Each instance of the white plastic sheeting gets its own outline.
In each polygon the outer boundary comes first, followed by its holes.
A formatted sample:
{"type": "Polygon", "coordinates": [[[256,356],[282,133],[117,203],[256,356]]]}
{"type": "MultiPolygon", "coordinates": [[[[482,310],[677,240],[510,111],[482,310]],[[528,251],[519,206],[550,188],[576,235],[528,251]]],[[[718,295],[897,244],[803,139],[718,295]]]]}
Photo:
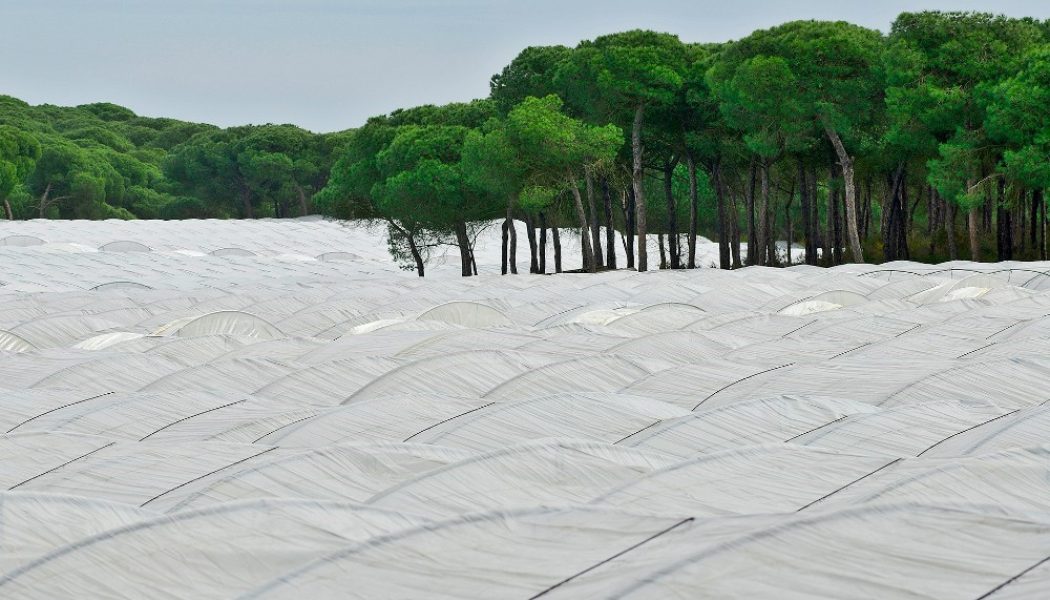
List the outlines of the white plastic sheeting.
{"type": "MultiPolygon", "coordinates": [[[[423,280],[392,266],[377,231],[324,221],[0,222],[0,566],[0,598],[175,598],[938,598],[1043,599],[1050,584],[1050,393],[1050,264],[891,264],[666,272],[459,277],[455,257],[441,256],[423,280]]],[[[484,272],[498,262],[498,227],[479,237],[478,262],[484,272]]],[[[566,264],[579,259],[566,232],[566,264]]]]}

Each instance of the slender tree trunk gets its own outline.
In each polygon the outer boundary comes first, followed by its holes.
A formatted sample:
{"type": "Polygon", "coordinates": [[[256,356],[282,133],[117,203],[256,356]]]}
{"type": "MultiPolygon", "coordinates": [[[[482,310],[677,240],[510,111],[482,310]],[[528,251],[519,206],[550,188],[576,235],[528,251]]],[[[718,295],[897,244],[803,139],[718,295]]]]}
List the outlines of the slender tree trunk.
{"type": "Polygon", "coordinates": [[[562,249],[560,240],[559,229],[555,226],[551,228],[552,238],[554,250],[555,268],[556,273],[562,273],[562,249]]]}
{"type": "Polygon", "coordinates": [[[592,174],[588,170],[585,174],[588,209],[590,217],[590,224],[592,259],[596,270],[604,267],[604,262],[602,252],[601,241],[600,222],[595,202],[593,180],[592,174]]]}
{"type": "Polygon", "coordinates": [[[1038,188],[1033,192],[1034,200],[1038,203],[1040,212],[1040,220],[1039,224],[1040,234],[1040,258],[1046,261],[1048,257],[1047,246],[1047,209],[1045,199],[1045,192],[1043,188],[1038,188]]]}
{"type": "Polygon", "coordinates": [[[407,240],[411,254],[415,263],[417,273],[419,277],[424,277],[425,264],[415,239],[413,233],[401,227],[393,219],[386,219],[391,229],[398,232],[407,240]]]}
{"type": "Polygon", "coordinates": [[[417,273],[419,277],[424,277],[425,271],[424,273],[425,267],[423,259],[414,238],[414,234],[407,233],[406,237],[408,241],[411,253],[415,262],[417,273]]]}
{"type": "MultiPolygon", "coordinates": [[[[526,212],[524,216],[524,221],[526,229],[526,235],[530,253],[529,273],[538,273],[542,272],[539,267],[538,252],[534,223],[531,217],[526,212]]],[[[541,212],[539,216],[541,227],[545,227],[544,214],[541,212]]]]}
{"type": "Polygon", "coordinates": [[[509,272],[513,274],[518,274],[517,265],[516,253],[517,245],[517,239],[515,221],[513,214],[514,208],[517,204],[517,196],[511,195],[508,199],[507,213],[506,220],[508,227],[509,238],[508,239],[508,254],[509,272]]]}
{"type": "Polygon", "coordinates": [[[865,187],[866,191],[865,196],[864,209],[864,213],[862,221],[862,230],[861,235],[862,239],[866,239],[869,234],[872,210],[872,182],[870,177],[866,179],[865,187]]]}
{"type": "Polygon", "coordinates": [[[635,204],[636,204],[633,186],[628,188],[625,198],[626,202],[625,210],[626,234],[626,241],[625,250],[627,261],[627,269],[635,268],[634,238],[635,230],[635,204]]]}
{"type": "Polygon", "coordinates": [[[253,207],[251,201],[250,189],[245,186],[241,191],[242,202],[246,218],[251,219],[255,219],[253,207]]]}
{"type": "Polygon", "coordinates": [[[45,212],[48,206],[48,199],[53,185],[49,182],[46,186],[44,191],[39,202],[39,214],[40,218],[45,218],[45,212]]]}
{"type": "Polygon", "coordinates": [[[792,254],[794,235],[791,214],[791,209],[794,198],[794,184],[792,184],[792,188],[788,194],[785,206],[786,236],[786,261],[788,266],[793,265],[793,258],[792,254]]]}
{"type": "Polygon", "coordinates": [[[673,192],[673,173],[678,161],[677,157],[665,164],[663,181],[666,205],[667,207],[668,228],[667,237],[668,249],[670,257],[670,269],[681,269],[680,260],[680,253],[678,245],[678,234],[677,211],[676,204],[673,192]]]}
{"type": "Polygon", "coordinates": [[[811,243],[812,257],[810,264],[817,265],[820,263],[820,259],[818,249],[826,247],[823,242],[823,237],[820,227],[818,181],[816,167],[810,167],[807,176],[807,184],[809,188],[810,207],[809,216],[810,220],[809,227],[813,238],[811,243]]]}
{"type": "Polygon", "coordinates": [[[719,223],[719,268],[727,270],[732,268],[732,258],[731,253],[733,241],[733,232],[735,228],[735,210],[731,211],[727,204],[726,185],[720,161],[713,164],[712,172],[715,189],[717,208],[717,215],[719,223]]]}
{"type": "MultiPolygon", "coordinates": [[[[696,268],[696,243],[698,224],[698,197],[697,174],[695,162],[690,154],[686,152],[686,160],[689,182],[689,227],[687,239],[687,268],[692,269],[696,268]]],[[[719,237],[720,259],[722,252],[724,233],[724,208],[721,202],[720,193],[716,190],[717,202],[717,217],[718,221],[717,232],[719,237]]],[[[717,190],[718,183],[714,182],[717,190]]]]}
{"type": "Polygon", "coordinates": [[[958,259],[958,254],[955,225],[957,211],[954,203],[946,203],[946,213],[944,221],[949,257],[953,261],[958,259]]]}
{"type": "Polygon", "coordinates": [[[937,207],[933,185],[927,185],[926,195],[927,199],[927,227],[928,249],[928,257],[932,260],[935,250],[935,239],[934,232],[937,225],[936,221],[937,207]]]}
{"type": "Polygon", "coordinates": [[[501,251],[501,275],[508,275],[508,259],[509,237],[509,223],[506,219],[502,224],[502,235],[501,240],[502,244],[501,251]]]}
{"type": "Polygon", "coordinates": [[[1038,247],[1038,218],[1040,213],[1039,206],[1040,199],[1039,198],[1040,190],[1033,190],[1031,196],[1030,222],[1029,231],[1029,244],[1035,251],[1038,247]]]}
{"type": "Polygon", "coordinates": [[[741,257],[741,242],[739,200],[738,192],[735,189],[730,191],[730,198],[732,202],[731,211],[731,216],[729,220],[732,240],[731,245],[732,269],[742,268],[743,264],[741,257]]]}
{"type": "Polygon", "coordinates": [[[580,226],[581,240],[581,247],[583,263],[583,269],[592,273],[596,272],[596,266],[589,237],[590,230],[582,198],[577,184],[570,174],[568,181],[569,185],[574,201],[574,205],[578,222],[580,226]]]}
{"type": "Polygon", "coordinates": [[[776,249],[776,227],[777,207],[774,198],[772,182],[770,179],[770,196],[766,206],[767,214],[767,224],[766,231],[764,236],[767,249],[766,252],[767,264],[771,266],[776,265],[778,259],[776,249]]]}
{"type": "Polygon", "coordinates": [[[668,268],[667,257],[664,242],[664,234],[662,233],[657,234],[660,260],[659,269],[663,270],[668,268]]]}
{"type": "MultiPolygon", "coordinates": [[[[540,233],[538,265],[537,269],[531,270],[529,272],[546,274],[546,258],[547,236],[547,228],[545,214],[541,212],[539,213],[540,227],[540,233]]],[[[534,244],[535,239],[534,234],[530,234],[530,244],[534,244]]],[[[537,252],[533,251],[533,261],[535,262],[537,252]]]]}
{"type": "Polygon", "coordinates": [[[884,204],[883,233],[884,258],[887,262],[908,258],[908,253],[906,235],[907,178],[905,164],[901,162],[894,172],[888,175],[887,196],[884,204]]]}
{"type": "Polygon", "coordinates": [[[601,179],[604,207],[604,213],[606,232],[606,264],[608,268],[614,270],[617,268],[615,231],[613,215],[612,199],[607,177],[603,175],[601,179]]]}
{"type": "Polygon", "coordinates": [[[843,252],[843,245],[842,217],[840,209],[840,196],[838,188],[832,186],[831,182],[836,179],[835,165],[833,163],[829,169],[828,223],[829,234],[832,238],[832,264],[840,264],[844,263],[843,252]]]}
{"type": "Polygon", "coordinates": [[[824,125],[825,131],[836,151],[843,175],[845,194],[844,200],[845,204],[846,227],[853,261],[862,264],[864,260],[857,224],[856,191],[854,179],[854,169],[853,160],[847,152],[837,132],[831,126],[829,122],[825,120],[824,125]]]}
{"type": "Polygon", "coordinates": [[[7,220],[12,221],[14,220],[14,217],[12,208],[8,198],[6,196],[3,201],[5,213],[7,220]]]}
{"type": "Polygon", "coordinates": [[[636,107],[632,129],[632,182],[634,193],[634,201],[636,217],[637,237],[637,271],[642,272],[647,271],[647,241],[646,236],[647,232],[646,209],[643,186],[643,149],[641,135],[645,108],[644,104],[640,104],[636,107]]]}
{"type": "Polygon", "coordinates": [[[800,161],[798,167],[798,174],[800,193],[800,215],[802,222],[804,240],[805,264],[816,265],[816,247],[812,225],[811,214],[813,204],[805,165],[800,161]]]}
{"type": "Polygon", "coordinates": [[[749,181],[746,198],[746,203],[748,234],[748,244],[746,258],[746,265],[752,265],[756,264],[757,258],[757,237],[755,215],[755,196],[757,177],[756,165],[753,160],[749,170],[749,181]]]}
{"type": "Polygon", "coordinates": [[[455,232],[461,260],[461,275],[465,277],[473,276],[469,237],[466,228],[466,223],[461,221],[455,224],[455,232]]]}
{"type": "Polygon", "coordinates": [[[1002,206],[1005,220],[1004,227],[1004,249],[1006,253],[1006,260],[1013,260],[1014,256],[1015,237],[1014,232],[1015,225],[1013,217],[1013,209],[1006,205],[1007,200],[1006,195],[1006,183],[1005,178],[1000,177],[998,188],[998,206],[1002,206]]]}
{"type": "Polygon", "coordinates": [[[297,194],[297,198],[299,203],[301,212],[301,216],[305,216],[309,214],[309,208],[307,200],[304,189],[297,183],[293,183],[297,194]]]}
{"type": "MultiPolygon", "coordinates": [[[[756,209],[758,216],[758,223],[756,227],[754,244],[755,248],[755,255],[754,253],[755,264],[762,265],[768,264],[766,256],[766,235],[769,233],[768,212],[770,192],[769,169],[769,165],[764,160],[760,170],[761,188],[760,201],[756,209]]],[[[749,242],[749,251],[751,246],[749,242]]]]}
{"type": "Polygon", "coordinates": [[[980,251],[978,233],[979,224],[978,221],[978,212],[982,207],[973,207],[968,212],[968,223],[970,250],[971,260],[974,262],[980,262],[980,251]]]}

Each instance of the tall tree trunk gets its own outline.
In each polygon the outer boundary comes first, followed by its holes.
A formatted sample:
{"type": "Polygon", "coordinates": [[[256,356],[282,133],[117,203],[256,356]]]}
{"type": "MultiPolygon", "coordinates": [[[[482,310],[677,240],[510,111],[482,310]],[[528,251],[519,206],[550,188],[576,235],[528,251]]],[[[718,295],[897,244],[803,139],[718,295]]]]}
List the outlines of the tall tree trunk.
{"type": "Polygon", "coordinates": [[[541,248],[537,248],[537,244],[534,223],[528,213],[524,213],[524,220],[528,245],[530,254],[530,260],[529,273],[542,273],[540,266],[540,262],[538,259],[538,252],[542,252],[542,246],[545,242],[545,221],[542,211],[539,216],[541,225],[541,235],[544,241],[541,241],[541,248]]]}
{"type": "Polygon", "coordinates": [[[1030,245],[1034,250],[1038,248],[1038,218],[1040,213],[1039,206],[1040,198],[1039,200],[1040,190],[1032,190],[1031,199],[1030,221],[1029,232],[1029,239],[1030,245]]]}
{"type": "Polygon", "coordinates": [[[673,173],[678,161],[677,157],[665,164],[663,182],[665,198],[667,209],[668,225],[667,237],[669,256],[670,254],[670,269],[678,269],[681,267],[680,262],[680,254],[678,244],[678,234],[677,211],[676,204],[673,192],[673,173]]]}
{"type": "Polygon", "coordinates": [[[731,210],[727,205],[726,184],[724,180],[724,176],[720,162],[716,162],[713,166],[712,171],[716,197],[717,209],[717,215],[719,222],[719,267],[725,270],[732,269],[732,258],[731,254],[733,241],[733,232],[735,228],[735,210],[731,210]]]}
{"type": "Polygon", "coordinates": [[[818,181],[816,167],[809,167],[807,174],[807,184],[809,188],[808,194],[810,199],[809,224],[809,228],[813,237],[811,244],[812,256],[812,261],[808,264],[817,265],[820,263],[819,248],[826,248],[823,241],[823,237],[820,227],[820,221],[818,197],[818,181]]]}
{"type": "Polygon", "coordinates": [[[835,221],[834,216],[835,193],[833,177],[830,173],[827,185],[827,191],[825,201],[825,211],[824,228],[821,235],[822,243],[822,264],[825,266],[833,266],[835,262],[834,250],[835,248],[834,225],[835,221]]]}
{"type": "Polygon", "coordinates": [[[634,191],[634,200],[636,217],[637,237],[637,271],[642,272],[647,270],[647,244],[646,236],[647,232],[646,209],[643,186],[643,149],[641,135],[645,108],[644,104],[640,104],[636,107],[632,129],[632,183],[634,191]]]}
{"type": "Polygon", "coordinates": [[[554,225],[551,229],[554,250],[555,268],[555,273],[562,273],[562,249],[560,240],[559,229],[554,225]]]}
{"type": "Polygon", "coordinates": [[[601,244],[600,222],[596,206],[594,195],[593,177],[589,171],[585,173],[587,197],[588,209],[590,217],[590,225],[592,258],[596,270],[604,267],[604,261],[601,244]]]}
{"type": "MultiPolygon", "coordinates": [[[[697,173],[695,162],[690,153],[686,153],[686,160],[689,183],[689,227],[687,239],[687,268],[692,269],[696,268],[696,241],[698,225],[698,196],[697,173]]],[[[720,256],[721,258],[724,236],[724,208],[721,202],[721,194],[716,190],[717,202],[717,213],[718,225],[716,229],[719,239],[720,256]]],[[[714,182],[717,190],[718,183],[714,182]]]]}
{"type": "Polygon", "coordinates": [[[596,266],[590,242],[589,229],[586,213],[581,195],[577,184],[570,173],[568,180],[567,180],[573,197],[576,216],[580,226],[583,269],[592,273],[596,272],[596,266]]]}
{"type": "Polygon", "coordinates": [[[253,207],[251,201],[251,196],[250,189],[243,185],[241,192],[242,203],[246,218],[251,219],[255,219],[253,207]]]}
{"type": "Polygon", "coordinates": [[[755,196],[757,177],[757,168],[753,160],[749,169],[749,181],[745,199],[746,203],[748,234],[748,242],[746,258],[746,265],[752,265],[756,264],[758,251],[756,247],[757,243],[757,237],[755,215],[755,196]]]}
{"type": "Polygon", "coordinates": [[[836,179],[835,167],[833,163],[829,169],[828,223],[828,228],[833,241],[832,252],[833,259],[832,264],[844,264],[843,249],[843,239],[841,205],[839,189],[830,183],[836,179]]]}
{"type": "Polygon", "coordinates": [[[865,183],[865,196],[863,217],[861,223],[861,235],[862,239],[866,239],[869,234],[872,210],[872,182],[870,177],[868,177],[865,183]]]}
{"type": "Polygon", "coordinates": [[[978,221],[979,216],[978,212],[983,207],[978,206],[971,208],[968,212],[968,223],[970,250],[971,260],[974,262],[980,262],[980,251],[978,233],[979,224],[978,221]]]}
{"type": "Polygon", "coordinates": [[[1040,232],[1040,258],[1046,261],[1048,257],[1047,246],[1047,209],[1045,199],[1045,192],[1043,188],[1038,188],[1033,193],[1033,200],[1039,204],[1040,216],[1039,226],[1040,232]]]}
{"type": "Polygon", "coordinates": [[[604,207],[604,213],[606,232],[606,264],[609,269],[615,270],[617,267],[615,236],[615,231],[613,215],[612,200],[610,189],[607,177],[603,175],[601,179],[604,207]]]}
{"type": "Polygon", "coordinates": [[[511,195],[508,199],[507,213],[506,220],[508,227],[509,238],[508,241],[508,254],[509,270],[511,274],[518,274],[516,254],[517,244],[517,239],[515,221],[513,214],[514,208],[518,204],[516,195],[511,195]]]}
{"type": "MultiPolygon", "coordinates": [[[[768,264],[766,256],[766,236],[769,232],[768,213],[770,194],[769,165],[764,160],[760,170],[761,188],[760,201],[756,209],[758,216],[758,223],[756,227],[754,243],[755,248],[755,252],[754,256],[755,264],[764,265],[768,264]]],[[[751,245],[749,242],[749,251],[751,245]]]]}
{"type": "Polygon", "coordinates": [[[425,267],[423,259],[414,238],[414,234],[407,233],[406,237],[408,241],[411,253],[415,262],[417,273],[419,277],[424,277],[425,271],[425,267]]]}
{"type": "Polygon", "coordinates": [[[741,238],[739,218],[739,197],[737,191],[733,190],[730,193],[730,198],[732,202],[731,211],[731,216],[729,222],[731,229],[731,235],[732,239],[730,248],[732,260],[732,268],[737,269],[742,267],[743,263],[741,259],[741,238]]]}
{"type": "Polygon", "coordinates": [[[826,119],[824,125],[826,133],[835,149],[843,175],[845,194],[844,200],[845,204],[846,227],[853,261],[862,264],[864,260],[857,223],[856,189],[854,179],[854,167],[853,160],[847,152],[839,136],[826,119]]]}
{"type": "Polygon", "coordinates": [[[657,234],[658,240],[658,244],[660,260],[659,269],[663,270],[668,268],[667,255],[665,250],[664,237],[663,233],[657,234]]]}
{"type": "MultiPolygon", "coordinates": [[[[544,274],[546,273],[546,258],[547,236],[547,226],[544,212],[539,212],[540,228],[539,252],[538,261],[538,265],[536,269],[531,269],[530,272],[544,274]]],[[[534,244],[535,239],[534,234],[531,234],[531,226],[530,229],[530,244],[534,244]]],[[[535,262],[537,252],[533,251],[533,259],[535,262]]]]}
{"type": "Polygon", "coordinates": [[[937,225],[936,221],[937,209],[936,201],[932,185],[927,185],[926,193],[927,201],[927,227],[928,249],[928,255],[931,260],[934,255],[935,249],[935,241],[934,230],[937,225]]]}
{"type": "Polygon", "coordinates": [[[778,260],[776,248],[776,225],[777,209],[776,202],[774,201],[772,181],[770,180],[769,184],[770,188],[770,196],[766,206],[767,214],[767,224],[766,231],[764,235],[767,251],[766,249],[767,264],[771,266],[776,265],[778,260]]]}
{"type": "Polygon", "coordinates": [[[791,215],[791,209],[794,198],[794,184],[792,184],[792,188],[787,196],[787,200],[785,206],[786,236],[786,262],[789,267],[793,264],[793,258],[792,254],[793,246],[794,234],[791,215]]]}
{"type": "Polygon", "coordinates": [[[461,221],[455,224],[455,232],[461,260],[461,276],[468,277],[473,275],[473,270],[470,247],[470,242],[466,227],[466,223],[461,221]]]}
{"type": "Polygon", "coordinates": [[[800,211],[804,240],[805,263],[811,265],[817,264],[816,255],[816,246],[815,233],[813,229],[812,214],[814,207],[814,199],[811,194],[811,190],[805,166],[800,160],[798,167],[798,174],[800,193],[800,211]]]}
{"type": "Polygon", "coordinates": [[[3,201],[6,218],[10,221],[14,220],[14,217],[12,208],[8,198],[6,196],[3,201]]]}
{"type": "Polygon", "coordinates": [[[809,265],[809,243],[810,233],[808,227],[809,193],[806,178],[805,166],[800,160],[797,166],[797,176],[799,188],[800,206],[800,218],[802,222],[803,247],[806,256],[804,260],[809,265]]]}
{"type": "Polygon", "coordinates": [[[45,213],[48,206],[48,199],[53,185],[49,182],[46,186],[44,191],[39,202],[39,214],[40,218],[45,218],[45,213]]]}
{"type": "Polygon", "coordinates": [[[946,203],[945,208],[946,213],[944,221],[945,230],[949,255],[949,259],[954,261],[958,259],[958,251],[957,246],[955,225],[957,209],[953,203],[946,203]]]}
{"type": "Polygon", "coordinates": [[[1006,205],[1007,200],[1006,195],[1006,183],[1005,178],[999,178],[997,205],[1002,207],[1005,222],[1003,226],[1004,236],[1004,250],[1006,254],[1005,260],[1013,260],[1014,256],[1014,239],[1015,241],[1013,212],[1012,208],[1006,205]]]}
{"type": "Polygon", "coordinates": [[[510,226],[509,221],[505,220],[502,224],[501,228],[502,232],[501,240],[502,244],[501,249],[501,275],[508,275],[508,259],[509,237],[509,232],[510,226]]]}
{"type": "Polygon", "coordinates": [[[393,219],[387,219],[390,229],[399,233],[407,240],[411,254],[415,263],[417,273],[419,277],[424,277],[425,264],[415,240],[413,233],[401,227],[393,219]]]}
{"type": "Polygon", "coordinates": [[[297,183],[294,184],[296,190],[301,212],[301,216],[305,216],[309,214],[309,208],[307,200],[304,189],[297,183]]]}
{"type": "Polygon", "coordinates": [[[629,187],[625,196],[626,203],[625,208],[626,240],[625,250],[628,269],[635,268],[634,237],[635,231],[635,217],[636,213],[635,208],[636,203],[633,186],[629,187]]]}
{"type": "Polygon", "coordinates": [[[887,186],[887,195],[884,205],[883,239],[884,253],[884,259],[888,262],[907,258],[908,254],[906,234],[907,207],[907,180],[906,167],[904,163],[900,163],[893,173],[888,175],[887,186]]]}

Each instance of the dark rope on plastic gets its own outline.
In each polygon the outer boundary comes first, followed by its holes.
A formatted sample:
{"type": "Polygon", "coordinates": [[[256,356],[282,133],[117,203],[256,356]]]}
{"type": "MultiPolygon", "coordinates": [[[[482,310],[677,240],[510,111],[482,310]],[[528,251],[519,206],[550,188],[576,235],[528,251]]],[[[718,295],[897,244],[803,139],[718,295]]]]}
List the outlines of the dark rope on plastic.
{"type": "Polygon", "coordinates": [[[1000,415],[954,433],[938,441],[916,455],[916,457],[920,457],[928,451],[949,440],[959,435],[970,431],[997,420],[1014,414],[1020,411],[1022,409],[1016,409],[1007,413],[1000,415]]]}
{"type": "Polygon", "coordinates": [[[157,433],[169,428],[180,423],[204,414],[245,402],[245,399],[240,400],[212,408],[204,411],[187,416],[167,424],[139,439],[139,442],[143,441],[157,433]]]}
{"type": "Polygon", "coordinates": [[[852,415],[843,415],[831,421],[827,422],[784,440],[784,443],[788,443],[793,441],[808,434],[839,422],[847,418],[852,415]]]}
{"type": "Polygon", "coordinates": [[[883,465],[877,469],[858,478],[809,503],[796,510],[797,513],[808,508],[834,495],[858,482],[863,480],[903,460],[902,458],[897,458],[883,465]]]}
{"type": "Polygon", "coordinates": [[[86,398],[57,407],[36,415],[17,424],[5,433],[11,433],[16,429],[36,419],[51,413],[82,403],[109,395],[110,395],[115,393],[112,391],[86,398]]]}
{"type": "Polygon", "coordinates": [[[138,506],[141,508],[173,491],[229,468],[245,462],[277,449],[277,447],[270,447],[265,450],[221,467],[212,471],[186,481],[159,494],[147,500],[138,506]]]}
{"type": "Polygon", "coordinates": [[[74,462],[78,461],[113,445],[117,442],[110,442],[87,453],[69,460],[63,463],[27,479],[8,488],[8,491],[12,490],[43,476],[58,470],[74,462]]]}
{"type": "Polygon", "coordinates": [[[695,405],[692,409],[694,411],[706,402],[716,395],[729,388],[737,384],[757,376],[772,372],[781,369],[789,367],[794,365],[794,363],[788,363],[779,366],[753,373],[740,379],[734,381],[720,388],[712,393],[695,405]]]}
{"type": "Polygon", "coordinates": [[[562,580],[530,597],[529,600],[534,600],[545,595],[559,587],[607,563],[612,561],[637,548],[679,527],[684,524],[694,521],[693,516],[682,520],[661,531],[656,533],[641,541],[597,563],[562,580]]]}
{"type": "Polygon", "coordinates": [[[625,441],[638,434],[648,430],[653,427],[665,421],[660,419],[659,419],[640,429],[612,443],[615,445],[625,441]]]}
{"type": "Polygon", "coordinates": [[[491,402],[465,412],[458,414],[452,416],[435,423],[419,431],[404,439],[403,442],[407,442],[419,435],[443,424],[466,415],[483,409],[493,405],[496,402],[491,402]]]}
{"type": "Polygon", "coordinates": [[[994,588],[978,597],[974,600],[984,600],[1021,578],[1025,575],[1044,564],[1050,562],[1050,555],[1044,558],[1003,582],[994,588]]]}

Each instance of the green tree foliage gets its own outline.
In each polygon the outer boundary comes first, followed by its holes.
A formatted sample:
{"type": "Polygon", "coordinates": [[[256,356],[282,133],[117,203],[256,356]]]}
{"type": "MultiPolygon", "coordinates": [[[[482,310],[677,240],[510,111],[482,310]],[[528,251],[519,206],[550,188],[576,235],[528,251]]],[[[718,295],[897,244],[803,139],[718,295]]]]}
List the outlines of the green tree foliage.
{"type": "Polygon", "coordinates": [[[319,135],[286,124],[219,129],[213,126],[161,118],[140,117],[128,109],[106,102],[67,108],[46,105],[34,107],[11,97],[0,96],[0,127],[4,156],[23,156],[18,161],[4,159],[0,167],[5,195],[19,189],[20,216],[74,218],[188,218],[246,216],[296,216],[313,212],[309,199],[325,186],[334,161],[347,141],[347,132],[319,135]],[[25,159],[27,147],[35,150],[25,159]]]}
{"type": "Polygon", "coordinates": [[[673,35],[641,30],[613,33],[577,45],[528,47],[490,80],[490,98],[468,102],[407,108],[371,118],[358,129],[318,135],[290,125],[256,125],[227,128],[142,116],[120,106],[101,102],[77,107],[35,106],[0,95],[0,194],[7,218],[88,218],[291,217],[317,212],[336,218],[373,220],[388,228],[392,254],[422,275],[430,248],[457,245],[465,275],[477,272],[472,249],[477,230],[500,218],[505,232],[504,273],[515,273],[515,220],[525,221],[534,272],[541,272],[549,232],[559,261],[559,228],[579,229],[585,268],[601,268],[601,227],[606,227],[607,265],[615,265],[616,248],[627,250],[627,266],[648,269],[646,235],[660,236],[663,268],[695,267],[698,236],[718,238],[719,266],[778,265],[796,259],[781,242],[801,244],[808,263],[837,264],[847,259],[912,259],[922,245],[928,260],[954,259],[966,229],[973,261],[985,258],[994,233],[999,259],[1047,257],[1045,188],[1050,184],[1050,27],[1044,22],[978,13],[917,12],[899,15],[888,35],[843,22],[796,21],[723,44],[684,43],[673,35]],[[684,219],[689,258],[679,257],[684,219]]]}
{"type": "Polygon", "coordinates": [[[14,215],[8,196],[13,192],[15,188],[23,183],[28,173],[32,171],[41,153],[40,145],[34,137],[9,125],[0,125],[0,199],[4,204],[6,219],[13,219],[14,215]]]}

